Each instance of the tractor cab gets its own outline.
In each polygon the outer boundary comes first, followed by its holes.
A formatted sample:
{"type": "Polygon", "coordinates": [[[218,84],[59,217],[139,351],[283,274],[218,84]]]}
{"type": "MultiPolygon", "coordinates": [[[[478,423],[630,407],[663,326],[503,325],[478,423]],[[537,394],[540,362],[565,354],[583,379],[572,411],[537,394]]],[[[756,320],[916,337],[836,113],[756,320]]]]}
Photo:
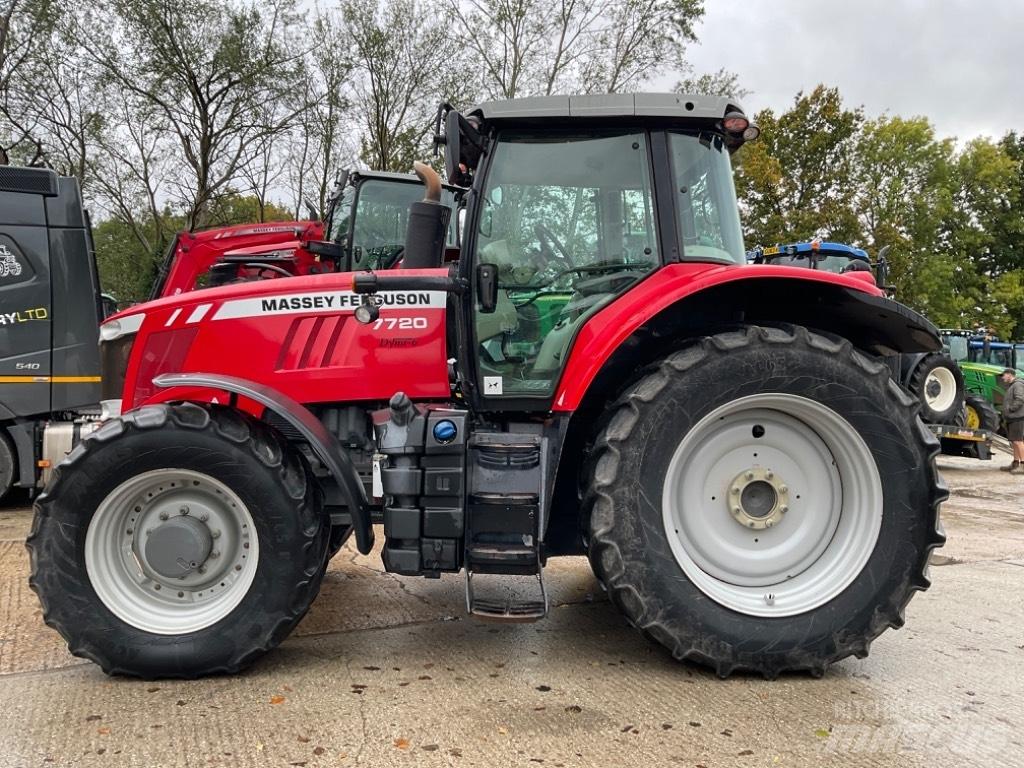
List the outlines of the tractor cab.
{"type": "Polygon", "coordinates": [[[758,131],[727,98],[709,98],[696,102],[677,96],[552,97],[482,104],[463,116],[451,110],[445,117],[446,160],[449,177],[468,173],[474,180],[468,202],[461,273],[483,291],[471,315],[473,380],[483,383],[478,394],[494,406],[520,398],[551,400],[563,371],[572,341],[591,317],[666,264],[690,261],[726,265],[742,264],[744,253],[729,155],[758,131]]]}
{"type": "MultiPolygon", "coordinates": [[[[422,197],[422,186],[415,175],[375,171],[354,171],[344,173],[324,220],[325,241],[305,244],[307,249],[328,255],[339,264],[339,271],[356,271],[370,269],[390,269],[400,264],[404,250],[410,205],[422,197]]],[[[445,240],[445,258],[453,260],[458,256],[458,237],[452,216],[445,240]]],[[[459,188],[444,184],[441,194],[442,205],[454,210],[459,188]]]]}

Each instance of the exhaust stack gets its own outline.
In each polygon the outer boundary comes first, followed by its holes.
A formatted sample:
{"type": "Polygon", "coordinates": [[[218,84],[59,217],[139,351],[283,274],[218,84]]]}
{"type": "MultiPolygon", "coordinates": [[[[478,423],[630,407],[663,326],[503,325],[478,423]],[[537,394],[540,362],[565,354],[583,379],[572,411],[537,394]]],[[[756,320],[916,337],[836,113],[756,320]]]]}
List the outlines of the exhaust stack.
{"type": "Polygon", "coordinates": [[[436,171],[427,164],[417,161],[414,165],[414,171],[426,187],[424,200],[411,204],[402,267],[406,269],[437,268],[442,265],[450,213],[450,209],[441,203],[441,180],[436,171]]]}

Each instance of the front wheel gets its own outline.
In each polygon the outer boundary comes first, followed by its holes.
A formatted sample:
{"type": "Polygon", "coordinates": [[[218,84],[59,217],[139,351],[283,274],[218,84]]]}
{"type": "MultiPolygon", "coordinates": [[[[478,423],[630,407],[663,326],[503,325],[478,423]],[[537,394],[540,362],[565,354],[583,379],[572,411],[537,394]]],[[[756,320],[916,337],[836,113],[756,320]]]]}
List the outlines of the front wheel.
{"type": "Polygon", "coordinates": [[[939,446],[917,417],[918,405],[890,380],[888,368],[855,351],[849,343],[797,328],[753,328],[708,337],[662,360],[624,394],[595,445],[584,511],[590,558],[596,574],[629,620],[669,648],[677,658],[703,662],[724,676],[739,668],[772,677],[790,669],[822,674],[829,664],[850,655],[866,656],[870,642],[887,627],[902,625],[904,607],[914,591],[927,588],[926,567],[929,551],[943,542],[937,507],[946,494],[932,460],[939,446]]]}
{"type": "Polygon", "coordinates": [[[322,510],[319,493],[301,457],[263,423],[230,409],[184,404],[146,407],[105,424],[68,455],[35,505],[35,517],[28,544],[31,555],[31,585],[42,602],[45,621],[63,635],[72,653],[98,662],[106,672],[147,677],[196,677],[217,672],[236,672],[282,641],[304,614],[317,593],[325,568],[330,525],[322,510]]]}

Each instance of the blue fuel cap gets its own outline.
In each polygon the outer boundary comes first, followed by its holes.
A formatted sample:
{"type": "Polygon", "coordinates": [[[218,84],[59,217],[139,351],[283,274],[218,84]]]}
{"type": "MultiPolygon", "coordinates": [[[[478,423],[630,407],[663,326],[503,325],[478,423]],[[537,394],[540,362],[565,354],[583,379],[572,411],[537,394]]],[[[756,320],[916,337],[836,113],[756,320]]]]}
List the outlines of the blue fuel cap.
{"type": "Polygon", "coordinates": [[[457,436],[457,427],[451,420],[443,420],[436,423],[433,428],[433,436],[438,442],[443,444],[450,443],[457,436]]]}

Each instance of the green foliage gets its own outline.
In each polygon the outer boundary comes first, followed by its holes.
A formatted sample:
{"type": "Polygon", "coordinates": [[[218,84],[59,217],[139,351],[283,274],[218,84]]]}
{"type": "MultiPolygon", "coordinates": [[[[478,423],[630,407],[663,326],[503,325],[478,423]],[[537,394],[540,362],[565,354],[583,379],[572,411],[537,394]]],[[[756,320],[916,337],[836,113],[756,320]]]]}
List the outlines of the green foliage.
{"type": "Polygon", "coordinates": [[[799,94],[790,110],[778,115],[768,109],[757,115],[763,139],[742,148],[737,160],[737,188],[749,246],[807,240],[817,235],[863,247],[873,254],[889,245],[890,280],[897,298],[944,327],[987,326],[1006,338],[1024,337],[1024,139],[1011,132],[998,143],[981,137],[958,148],[954,139],[937,137],[931,123],[924,117],[885,116],[866,120],[861,109],[844,108],[838,90],[819,86],[807,95],[799,94]]]}
{"type": "Polygon", "coordinates": [[[798,94],[791,109],[778,115],[768,108],[756,116],[763,133],[761,140],[745,147],[740,154],[736,180],[750,243],[763,245],[808,238],[824,229],[833,239],[849,241],[859,233],[853,205],[854,148],[864,120],[861,109],[844,109],[838,90],[819,86],[809,94],[798,94]]]}

